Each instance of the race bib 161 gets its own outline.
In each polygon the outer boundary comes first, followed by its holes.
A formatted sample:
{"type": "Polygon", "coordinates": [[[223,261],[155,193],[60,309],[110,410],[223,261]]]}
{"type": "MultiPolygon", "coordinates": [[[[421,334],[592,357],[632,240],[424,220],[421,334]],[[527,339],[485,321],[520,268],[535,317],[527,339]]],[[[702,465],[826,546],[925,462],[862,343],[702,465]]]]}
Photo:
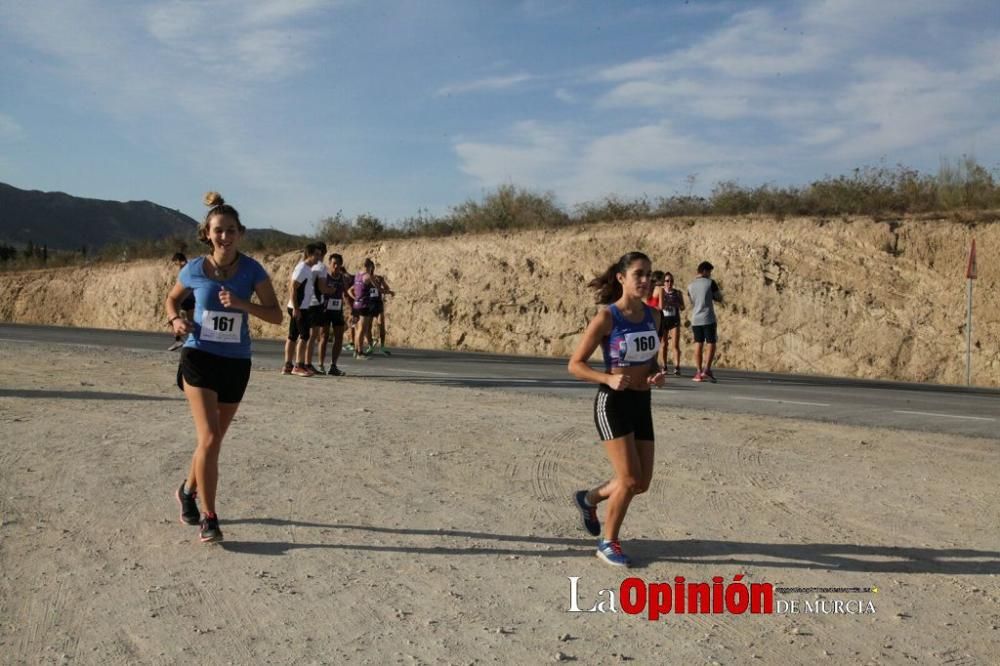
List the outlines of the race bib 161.
{"type": "Polygon", "coordinates": [[[200,340],[236,344],[240,343],[243,320],[245,313],[241,312],[204,310],[202,318],[200,340]]]}

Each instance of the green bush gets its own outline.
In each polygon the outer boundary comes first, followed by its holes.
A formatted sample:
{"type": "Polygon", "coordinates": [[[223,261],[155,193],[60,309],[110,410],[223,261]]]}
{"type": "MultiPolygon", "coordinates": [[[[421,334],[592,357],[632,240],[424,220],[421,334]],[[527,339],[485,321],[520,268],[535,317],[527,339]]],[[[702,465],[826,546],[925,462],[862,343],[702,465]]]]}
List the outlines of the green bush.
{"type": "MultiPolygon", "coordinates": [[[[567,225],[678,217],[763,214],[782,219],[787,216],[892,215],[954,211],[957,218],[968,219],[970,215],[996,218],[995,213],[984,212],[1000,210],[1000,188],[996,173],[979,164],[972,156],[964,156],[953,162],[943,158],[937,174],[923,174],[902,165],[891,168],[884,165],[860,167],[847,175],[828,176],[803,186],[779,186],[768,183],[751,188],[730,180],[717,183],[707,198],[692,195],[696,175],[688,176],[688,194],[650,199],[646,196],[631,199],[615,196],[577,205],[571,216],[557,202],[553,192],[538,193],[508,183],[484,194],[480,200],[470,199],[450,208],[444,216],[434,216],[425,209],[392,225],[367,212],[349,220],[341,211],[318,222],[315,228],[315,237],[335,246],[355,241],[413,237],[436,237],[489,231],[559,227],[567,225]]],[[[20,269],[78,264],[90,261],[123,261],[142,258],[166,257],[194,246],[199,251],[204,247],[193,237],[176,237],[107,246],[96,251],[85,247],[77,251],[54,251],[34,243],[22,248],[0,244],[0,269],[20,269]]],[[[274,230],[253,230],[247,241],[249,250],[275,253],[301,248],[307,239],[274,230]]]]}
{"type": "Polygon", "coordinates": [[[446,217],[452,229],[468,232],[515,229],[551,227],[560,226],[570,223],[570,218],[557,204],[553,193],[538,194],[512,185],[502,185],[493,192],[486,194],[481,203],[470,199],[452,208],[446,217]]]}

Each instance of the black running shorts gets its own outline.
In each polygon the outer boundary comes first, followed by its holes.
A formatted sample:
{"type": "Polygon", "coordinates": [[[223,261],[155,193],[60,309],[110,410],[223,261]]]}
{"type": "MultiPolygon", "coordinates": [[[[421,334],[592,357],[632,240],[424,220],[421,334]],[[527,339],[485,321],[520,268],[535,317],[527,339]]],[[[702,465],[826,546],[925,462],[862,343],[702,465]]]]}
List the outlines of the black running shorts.
{"type": "Polygon", "coordinates": [[[634,439],[640,441],[654,441],[654,433],[651,412],[651,394],[649,390],[642,391],[630,390],[616,391],[602,384],[599,388],[594,405],[595,424],[602,442],[622,437],[629,434],[634,434],[634,439]]]}
{"type": "Polygon", "coordinates": [[[313,325],[310,309],[306,308],[300,310],[300,318],[296,319],[293,315],[293,310],[287,307],[287,311],[290,316],[288,338],[290,340],[298,340],[296,339],[308,340],[310,336],[310,330],[313,325]]]}
{"type": "Polygon", "coordinates": [[[717,343],[717,326],[715,322],[711,324],[696,326],[692,325],[692,334],[696,343],[706,343],[713,344],[717,343]]]}
{"type": "Polygon", "coordinates": [[[252,360],[219,356],[202,350],[185,347],[181,351],[177,375],[177,385],[183,392],[184,384],[217,392],[219,403],[239,403],[242,399],[249,381],[252,360]]]}
{"type": "Polygon", "coordinates": [[[329,311],[328,309],[327,314],[330,325],[334,327],[342,327],[346,325],[344,317],[343,310],[337,310],[329,311]]]}
{"type": "Polygon", "coordinates": [[[311,315],[311,323],[313,327],[324,327],[329,325],[331,312],[328,311],[324,308],[317,311],[311,315]]]}
{"type": "Polygon", "coordinates": [[[680,326],[680,318],[676,316],[671,317],[663,316],[661,319],[661,323],[659,332],[659,336],[662,337],[667,332],[680,326]]]}

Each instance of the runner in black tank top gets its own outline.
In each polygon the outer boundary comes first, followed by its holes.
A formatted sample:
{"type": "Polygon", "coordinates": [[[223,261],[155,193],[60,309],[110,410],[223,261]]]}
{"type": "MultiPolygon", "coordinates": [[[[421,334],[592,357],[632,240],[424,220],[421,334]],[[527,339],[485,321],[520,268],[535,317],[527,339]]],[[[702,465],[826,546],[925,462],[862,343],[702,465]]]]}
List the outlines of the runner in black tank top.
{"type": "Polygon", "coordinates": [[[347,297],[348,275],[344,269],[342,255],[333,252],[328,258],[328,274],[326,278],[325,300],[326,315],[325,319],[326,324],[321,335],[319,356],[320,368],[324,366],[329,333],[332,327],[334,338],[331,353],[331,363],[328,374],[335,376],[341,376],[346,374],[336,366],[342,349],[346,324],[344,313],[347,297]]]}

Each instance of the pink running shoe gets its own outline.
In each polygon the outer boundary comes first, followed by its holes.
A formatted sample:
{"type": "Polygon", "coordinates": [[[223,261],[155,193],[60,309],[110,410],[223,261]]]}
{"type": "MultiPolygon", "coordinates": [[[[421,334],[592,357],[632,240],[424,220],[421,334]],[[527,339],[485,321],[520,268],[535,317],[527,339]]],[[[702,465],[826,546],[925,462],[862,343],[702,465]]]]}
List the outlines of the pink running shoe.
{"type": "Polygon", "coordinates": [[[702,372],[701,371],[697,371],[692,378],[692,381],[698,382],[702,382],[705,378],[702,372]]]}

